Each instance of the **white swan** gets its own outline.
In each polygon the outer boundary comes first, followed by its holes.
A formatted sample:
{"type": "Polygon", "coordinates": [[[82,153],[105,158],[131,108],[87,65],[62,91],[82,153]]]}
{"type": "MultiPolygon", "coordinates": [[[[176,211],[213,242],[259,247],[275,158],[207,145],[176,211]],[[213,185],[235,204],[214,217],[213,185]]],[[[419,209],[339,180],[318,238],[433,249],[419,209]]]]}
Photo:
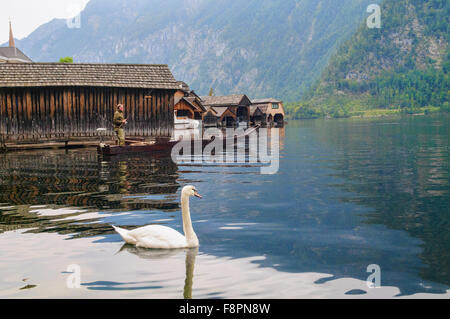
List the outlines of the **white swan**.
{"type": "Polygon", "coordinates": [[[193,196],[201,198],[194,186],[187,186],[183,188],[181,196],[181,202],[184,236],[175,230],[168,227],[157,225],[151,225],[135,229],[130,231],[118,227],[112,226],[118,234],[119,233],[126,243],[134,245],[139,248],[162,249],[194,248],[199,246],[199,241],[193,229],[190,215],[189,204],[189,198],[193,196]]]}

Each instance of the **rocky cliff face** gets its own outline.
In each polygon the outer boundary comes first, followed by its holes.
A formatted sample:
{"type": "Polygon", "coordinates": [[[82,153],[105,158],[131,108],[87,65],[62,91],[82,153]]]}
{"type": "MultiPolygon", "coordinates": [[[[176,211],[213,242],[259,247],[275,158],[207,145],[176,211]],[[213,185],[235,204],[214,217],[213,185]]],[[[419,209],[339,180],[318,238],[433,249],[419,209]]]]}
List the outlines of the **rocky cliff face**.
{"type": "Polygon", "coordinates": [[[17,44],[36,61],[55,61],[64,56],[72,56],[76,62],[168,63],[177,79],[187,81],[199,94],[206,94],[212,86],[217,94],[228,94],[245,92],[254,97],[271,96],[287,100],[298,99],[317,77],[340,42],[355,30],[365,16],[367,4],[379,1],[369,0],[258,0],[132,0],[126,2],[117,0],[92,0],[81,14],[81,29],[69,29],[64,21],[55,20],[39,28],[27,38],[17,44]]]}

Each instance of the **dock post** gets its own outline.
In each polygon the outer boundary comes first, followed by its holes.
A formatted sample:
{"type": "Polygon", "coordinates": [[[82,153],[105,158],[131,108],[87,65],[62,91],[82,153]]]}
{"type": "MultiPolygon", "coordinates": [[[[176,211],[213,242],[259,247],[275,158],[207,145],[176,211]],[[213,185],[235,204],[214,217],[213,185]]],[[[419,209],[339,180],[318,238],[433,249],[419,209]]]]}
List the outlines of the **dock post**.
{"type": "Polygon", "coordinates": [[[6,152],[7,150],[7,148],[4,135],[2,134],[0,134],[0,153],[6,152]]]}

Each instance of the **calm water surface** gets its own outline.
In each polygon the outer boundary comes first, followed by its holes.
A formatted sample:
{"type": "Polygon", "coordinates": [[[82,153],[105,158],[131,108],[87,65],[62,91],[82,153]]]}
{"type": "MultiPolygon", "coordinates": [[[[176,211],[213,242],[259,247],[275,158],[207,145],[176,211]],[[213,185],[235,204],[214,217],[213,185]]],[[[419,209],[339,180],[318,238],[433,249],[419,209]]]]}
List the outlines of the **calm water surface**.
{"type": "Polygon", "coordinates": [[[450,298],[450,184],[449,175],[450,117],[444,116],[366,120],[293,121],[283,130],[280,170],[275,176],[260,175],[258,166],[176,165],[168,158],[144,156],[101,159],[94,149],[0,154],[0,297],[123,298],[251,298],[433,297],[450,298]],[[149,224],[166,225],[182,231],[179,197],[182,186],[194,184],[205,198],[191,200],[191,211],[195,229],[201,244],[199,250],[156,251],[124,246],[122,240],[111,228],[112,224],[131,228],[149,224]],[[381,289],[369,289],[366,284],[367,265],[378,264],[381,268],[381,289]],[[81,289],[68,289],[66,282],[70,275],[69,265],[78,264],[81,270],[81,289]]]}

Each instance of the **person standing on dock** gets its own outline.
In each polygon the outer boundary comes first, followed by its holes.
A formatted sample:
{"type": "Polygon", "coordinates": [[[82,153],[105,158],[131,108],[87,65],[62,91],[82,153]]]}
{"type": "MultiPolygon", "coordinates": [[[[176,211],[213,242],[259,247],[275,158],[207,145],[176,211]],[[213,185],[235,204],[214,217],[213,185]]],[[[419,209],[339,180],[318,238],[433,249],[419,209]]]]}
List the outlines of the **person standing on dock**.
{"type": "Polygon", "coordinates": [[[124,117],[124,107],[122,104],[118,104],[117,107],[117,111],[115,112],[113,121],[114,125],[114,130],[117,135],[118,142],[119,146],[124,146],[125,144],[125,134],[124,127],[127,123],[127,121],[124,117]]]}

